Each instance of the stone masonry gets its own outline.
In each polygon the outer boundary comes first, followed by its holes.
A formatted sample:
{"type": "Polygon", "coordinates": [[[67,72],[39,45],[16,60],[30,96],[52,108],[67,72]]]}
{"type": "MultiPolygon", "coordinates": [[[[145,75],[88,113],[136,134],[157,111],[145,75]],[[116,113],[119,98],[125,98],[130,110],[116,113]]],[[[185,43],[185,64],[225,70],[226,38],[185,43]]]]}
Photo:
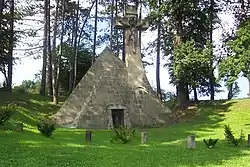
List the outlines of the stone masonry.
{"type": "Polygon", "coordinates": [[[148,92],[142,91],[138,91],[132,88],[128,81],[128,72],[125,63],[123,62],[111,52],[111,50],[107,47],[99,57],[76,87],[60,109],[54,116],[53,118],[61,127],[76,128],[105,129],[109,129],[113,127],[111,112],[112,109],[124,109],[124,124],[129,127],[131,126],[135,127],[140,126],[152,126],[156,123],[166,123],[170,110],[162,105],[155,92],[149,89],[148,92]]]}

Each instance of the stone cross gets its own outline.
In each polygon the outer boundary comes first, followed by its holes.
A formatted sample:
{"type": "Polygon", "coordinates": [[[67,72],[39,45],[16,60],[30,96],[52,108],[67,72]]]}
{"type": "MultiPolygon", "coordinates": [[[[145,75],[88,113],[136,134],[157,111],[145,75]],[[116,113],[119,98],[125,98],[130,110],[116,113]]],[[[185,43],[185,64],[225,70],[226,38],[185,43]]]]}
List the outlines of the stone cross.
{"type": "Polygon", "coordinates": [[[114,23],[115,28],[120,29],[124,29],[125,31],[125,37],[124,35],[125,41],[125,53],[129,53],[133,52],[135,54],[139,54],[137,53],[141,51],[136,48],[140,48],[140,45],[138,37],[138,31],[144,31],[148,29],[149,25],[148,20],[146,19],[139,19],[138,17],[138,13],[137,9],[135,5],[127,5],[125,8],[125,13],[124,17],[119,17],[115,18],[114,23]]]}
{"type": "Polygon", "coordinates": [[[128,83],[133,87],[136,92],[143,91],[147,93],[146,89],[145,88],[145,76],[146,78],[145,72],[141,58],[141,46],[140,41],[138,37],[138,31],[146,31],[149,26],[148,20],[146,19],[139,19],[138,16],[138,12],[136,6],[132,5],[127,5],[125,8],[125,12],[124,17],[119,17],[115,18],[114,24],[115,28],[119,29],[123,29],[125,30],[124,39],[125,37],[124,43],[125,41],[125,62],[128,72],[128,83]]]}

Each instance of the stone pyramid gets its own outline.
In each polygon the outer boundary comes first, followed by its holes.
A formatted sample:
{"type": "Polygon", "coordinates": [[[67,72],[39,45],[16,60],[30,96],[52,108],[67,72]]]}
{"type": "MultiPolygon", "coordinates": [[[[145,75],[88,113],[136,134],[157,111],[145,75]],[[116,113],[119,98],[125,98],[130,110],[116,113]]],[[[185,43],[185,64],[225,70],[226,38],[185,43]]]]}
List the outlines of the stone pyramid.
{"type": "Polygon", "coordinates": [[[111,50],[107,47],[97,59],[76,87],[60,109],[53,117],[57,124],[62,127],[75,128],[108,129],[118,125],[124,125],[128,127],[149,126],[153,126],[156,124],[167,124],[168,116],[171,111],[163,105],[151,87],[144,72],[144,83],[143,88],[136,88],[133,84],[133,82],[129,82],[129,71],[124,62],[114,55],[111,50]]]}

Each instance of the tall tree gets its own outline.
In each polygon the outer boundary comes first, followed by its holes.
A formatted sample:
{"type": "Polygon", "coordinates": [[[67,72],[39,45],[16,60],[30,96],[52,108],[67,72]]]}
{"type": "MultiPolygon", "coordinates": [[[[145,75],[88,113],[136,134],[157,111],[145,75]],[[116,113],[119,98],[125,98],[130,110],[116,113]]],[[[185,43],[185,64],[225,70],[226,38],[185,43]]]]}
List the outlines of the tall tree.
{"type": "Polygon", "coordinates": [[[65,9],[66,3],[65,1],[67,0],[62,0],[61,10],[62,22],[61,27],[60,42],[60,47],[57,61],[58,65],[56,75],[56,89],[55,87],[56,92],[55,92],[57,97],[58,97],[59,85],[59,81],[60,71],[61,57],[63,52],[63,48],[64,32],[65,16],[65,9]]]}
{"type": "Polygon", "coordinates": [[[114,18],[114,7],[115,3],[114,0],[112,0],[111,7],[111,18],[110,33],[110,46],[111,50],[115,49],[112,47],[114,47],[113,40],[113,30],[114,20],[113,22],[114,18]]]}
{"type": "Polygon", "coordinates": [[[74,69],[73,67],[74,71],[73,84],[73,88],[71,89],[75,88],[76,84],[77,68],[78,55],[77,46],[78,31],[79,25],[79,13],[80,7],[79,0],[77,2],[76,16],[75,25],[75,31],[73,32],[74,34],[74,63],[73,61],[74,65],[74,69]]]}
{"type": "Polygon", "coordinates": [[[4,0],[0,0],[0,27],[1,25],[2,18],[4,6],[5,1],[4,0]]]}
{"type": "MultiPolygon", "coordinates": [[[[160,61],[161,55],[160,57],[161,47],[161,19],[159,16],[158,20],[158,24],[157,27],[158,31],[157,46],[156,64],[156,88],[158,96],[162,101],[162,94],[160,82],[160,61]]],[[[161,0],[158,1],[158,7],[160,11],[161,5],[161,0]]]]}
{"type": "Polygon", "coordinates": [[[48,49],[47,51],[48,45],[48,18],[47,20],[48,16],[48,0],[44,0],[44,27],[43,44],[43,60],[42,73],[42,77],[40,91],[40,95],[41,95],[45,96],[46,94],[46,82],[47,74],[46,76],[47,72],[47,57],[48,51],[47,53],[48,49]]]}
{"type": "MultiPolygon", "coordinates": [[[[213,31],[214,15],[214,7],[215,3],[214,0],[210,0],[210,12],[209,16],[210,28],[209,35],[210,43],[213,44],[213,31]]],[[[214,71],[213,64],[213,59],[210,60],[211,71],[209,79],[210,93],[210,100],[214,100],[215,92],[215,87],[214,89],[215,81],[214,71]]],[[[211,51],[211,54],[213,54],[213,51],[211,51]]]]}
{"type": "MultiPolygon", "coordinates": [[[[232,51],[232,54],[224,59],[220,64],[219,69],[220,73],[220,78],[226,77],[227,86],[229,86],[233,84],[240,74],[240,73],[244,74],[242,75],[247,78],[250,83],[250,69],[249,71],[250,63],[249,61],[250,59],[249,55],[250,51],[249,47],[250,39],[249,31],[250,27],[250,21],[246,21],[242,23],[241,24],[236,33],[236,35],[234,39],[228,42],[228,44],[232,51]]],[[[249,96],[250,94],[250,85],[249,87],[249,96]]]]}
{"type": "Polygon", "coordinates": [[[8,62],[8,76],[7,89],[10,93],[12,90],[12,79],[13,63],[13,55],[14,39],[14,3],[15,5],[14,0],[11,0],[10,3],[11,3],[10,6],[10,18],[11,16],[10,23],[10,34],[9,45],[8,62]]]}
{"type": "Polygon", "coordinates": [[[48,0],[48,4],[47,11],[48,9],[47,14],[48,12],[47,19],[47,33],[48,37],[46,38],[48,38],[47,43],[48,41],[47,45],[48,55],[47,59],[48,57],[48,62],[47,66],[48,70],[47,73],[48,71],[47,77],[48,93],[51,97],[53,95],[52,82],[52,71],[53,73],[52,66],[52,58],[51,41],[51,15],[50,17],[51,11],[51,2],[52,1],[48,0]]]}
{"type": "Polygon", "coordinates": [[[94,32],[94,40],[93,49],[92,62],[96,61],[95,60],[96,52],[96,44],[97,40],[96,42],[97,38],[97,28],[98,14],[98,0],[95,0],[95,17],[94,32]]]}
{"type": "Polygon", "coordinates": [[[52,50],[51,61],[52,69],[51,67],[52,73],[52,89],[53,99],[53,103],[56,104],[58,103],[58,99],[56,89],[56,81],[57,75],[56,77],[57,72],[57,68],[59,68],[56,61],[57,55],[56,45],[58,24],[59,7],[59,0],[56,0],[56,5],[55,9],[56,7],[54,22],[53,31],[54,31],[53,35],[52,50]]]}

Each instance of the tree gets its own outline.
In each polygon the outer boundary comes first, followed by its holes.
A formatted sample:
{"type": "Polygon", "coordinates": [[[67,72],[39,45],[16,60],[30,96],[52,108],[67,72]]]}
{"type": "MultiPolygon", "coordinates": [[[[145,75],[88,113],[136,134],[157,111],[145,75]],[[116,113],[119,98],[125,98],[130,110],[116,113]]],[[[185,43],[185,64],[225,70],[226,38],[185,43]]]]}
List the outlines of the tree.
{"type": "Polygon", "coordinates": [[[237,82],[232,83],[234,84],[230,84],[230,86],[228,88],[228,100],[233,99],[231,98],[237,97],[240,92],[240,89],[237,82]]]}
{"type": "Polygon", "coordinates": [[[45,96],[46,94],[46,77],[47,75],[46,76],[47,71],[46,73],[47,65],[47,57],[48,49],[47,51],[48,37],[48,19],[47,21],[48,13],[48,0],[44,0],[44,28],[43,45],[43,60],[42,73],[42,77],[40,91],[40,95],[41,95],[45,96]]]}
{"type": "MultiPolygon", "coordinates": [[[[65,43],[63,43],[63,46],[58,47],[58,49],[62,48],[61,56],[60,67],[59,83],[61,91],[60,91],[62,95],[68,95],[69,87],[69,80],[70,74],[69,72],[71,59],[74,57],[70,56],[74,53],[74,48],[71,46],[65,43]]],[[[91,54],[88,49],[81,49],[78,53],[79,58],[78,56],[77,66],[78,70],[77,73],[76,84],[78,84],[82,78],[86,73],[91,66],[92,64],[92,58],[91,54]]]]}
{"type": "Polygon", "coordinates": [[[0,16],[0,46],[1,44],[0,53],[0,72],[2,72],[5,78],[5,89],[10,92],[12,91],[12,73],[14,61],[13,52],[14,45],[16,40],[15,35],[14,25],[15,19],[15,10],[14,8],[15,4],[14,0],[9,0],[11,1],[1,1],[0,16]],[[4,12],[4,9],[8,9],[6,10],[4,12]]]}
{"type": "MultiPolygon", "coordinates": [[[[161,18],[158,18],[158,22],[157,26],[158,34],[156,35],[158,35],[157,39],[158,37],[157,42],[157,49],[156,64],[156,85],[158,97],[160,97],[160,98],[162,102],[162,94],[160,82],[160,61],[161,55],[160,57],[161,47],[161,18]]],[[[161,6],[161,0],[159,0],[158,4],[159,10],[161,6]]]]}
{"type": "Polygon", "coordinates": [[[188,41],[184,43],[183,43],[176,48],[174,52],[174,62],[173,66],[174,70],[174,74],[176,81],[176,82],[183,81],[184,81],[184,84],[189,85],[193,88],[196,87],[202,83],[208,78],[210,69],[210,64],[211,57],[210,59],[211,54],[211,50],[209,46],[211,45],[207,44],[207,48],[203,50],[196,48],[195,45],[194,41],[188,41]]]}
{"type": "MultiPolygon", "coordinates": [[[[249,63],[250,55],[250,48],[249,50],[250,36],[249,31],[250,25],[250,21],[244,21],[239,27],[236,33],[235,39],[228,42],[228,45],[232,51],[232,54],[224,59],[220,65],[220,78],[226,77],[226,81],[228,86],[233,83],[237,79],[241,72],[242,72],[243,76],[247,78],[250,83],[250,61],[249,63]]],[[[250,88],[249,90],[249,98],[250,96],[250,88]]]]}
{"type": "Polygon", "coordinates": [[[56,77],[57,72],[58,64],[57,66],[56,59],[57,55],[56,44],[57,35],[58,23],[59,7],[59,0],[56,0],[56,5],[55,9],[56,7],[54,22],[54,27],[53,25],[54,30],[53,37],[51,59],[51,63],[52,69],[51,67],[52,73],[52,91],[53,99],[53,103],[56,104],[58,103],[58,95],[56,89],[57,89],[56,87],[56,83],[57,75],[56,77]]]}
{"type": "Polygon", "coordinates": [[[95,0],[95,18],[94,33],[94,38],[93,51],[92,60],[93,58],[92,62],[96,61],[95,60],[96,54],[96,44],[97,40],[96,42],[97,34],[97,28],[98,14],[98,0],[95,0]]]}

